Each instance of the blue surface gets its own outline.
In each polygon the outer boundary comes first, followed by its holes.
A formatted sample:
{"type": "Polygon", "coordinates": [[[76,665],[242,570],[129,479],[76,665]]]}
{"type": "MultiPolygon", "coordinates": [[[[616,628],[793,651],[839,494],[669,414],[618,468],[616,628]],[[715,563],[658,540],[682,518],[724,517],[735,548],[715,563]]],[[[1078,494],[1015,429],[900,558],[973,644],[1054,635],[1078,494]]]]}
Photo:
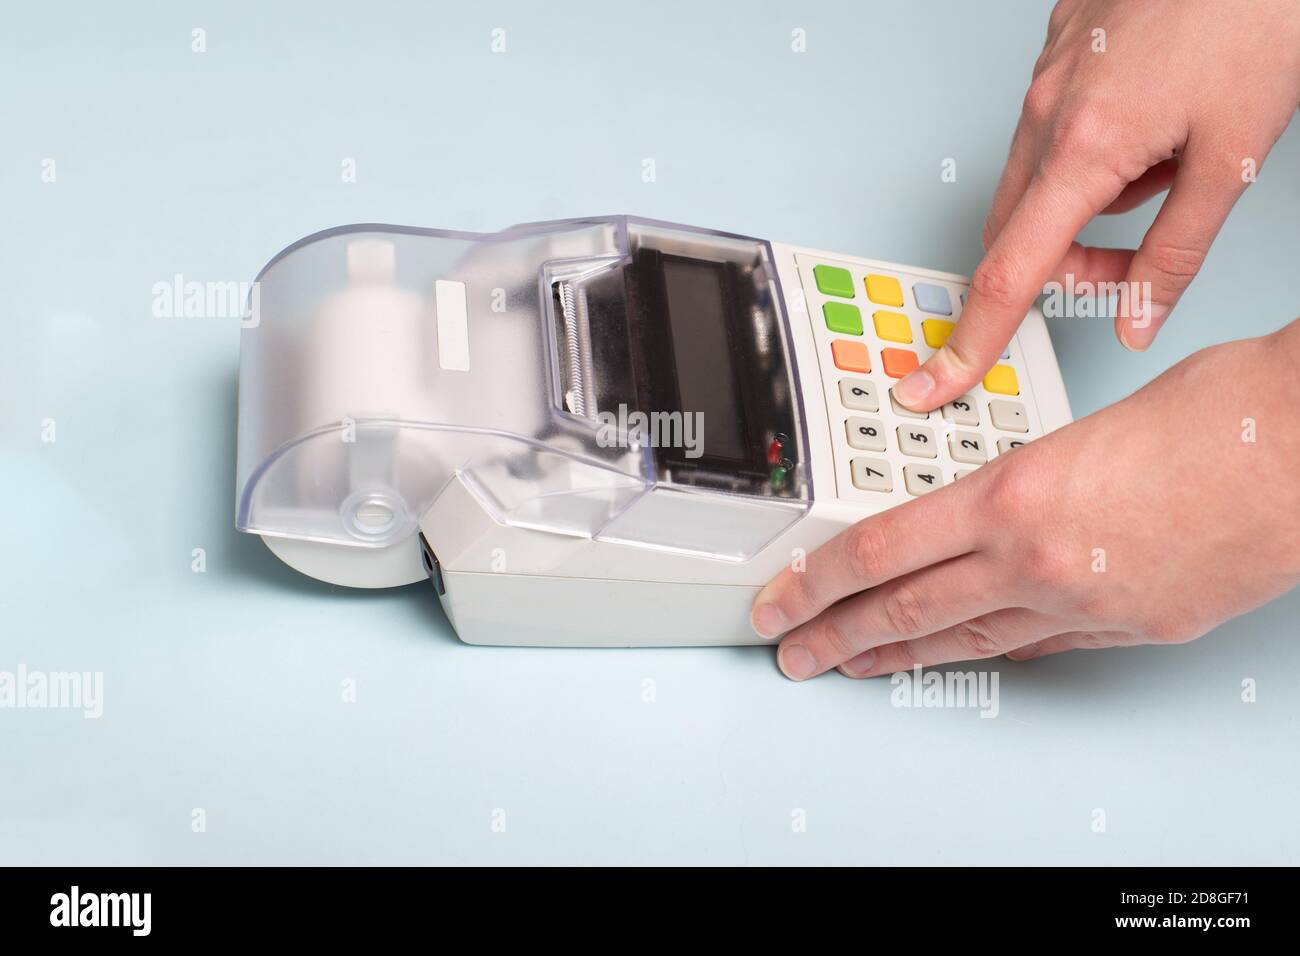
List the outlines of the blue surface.
{"type": "MultiPolygon", "coordinates": [[[[1298,593],[1184,647],[1068,655],[1001,670],[1000,714],[891,708],[888,682],[784,681],[767,649],[600,651],[492,649],[460,645],[427,588],[352,594],[298,576],[232,527],[237,326],[232,320],[154,318],[152,285],[173,277],[246,282],[284,245],[323,227],[361,220],[480,230],[577,214],[629,212],[968,274],[978,261],[980,230],[1046,23],[1047,3],[908,3],[400,4],[20,4],[7,9],[0,44],[5,148],[0,150],[2,315],[0,488],[8,501],[0,576],[0,667],[104,672],[104,716],[92,721],[70,710],[0,710],[0,863],[648,862],[1139,863],[1300,862],[1294,806],[1300,779],[1298,593]],[[207,29],[207,53],[191,53],[192,28],[207,29]],[[1258,680],[1258,703],[1241,702],[1244,678],[1258,680]],[[491,53],[492,29],[505,28],[506,53],[491,53]],[[807,53],[791,52],[793,29],[806,30],[807,53]],[[193,548],[206,549],[207,572],[191,571],[193,548]],[[957,182],[940,180],[945,158],[957,160],[957,182]],[[356,160],[357,182],[340,181],[344,159],[356,160]],[[41,182],[44,159],[56,160],[57,182],[41,182]],[[206,832],[192,832],[192,809],[206,810],[206,832]],[[41,442],[43,420],[55,420],[57,441],[41,442]]],[[[1052,329],[1077,415],[1110,403],[1199,346],[1276,329],[1297,313],[1300,132],[1293,124],[1230,220],[1172,323],[1147,355],[1123,352],[1105,320],[1060,320],[1052,329]]],[[[1093,242],[1132,245],[1155,211],[1151,206],[1088,229],[1093,242]]]]}

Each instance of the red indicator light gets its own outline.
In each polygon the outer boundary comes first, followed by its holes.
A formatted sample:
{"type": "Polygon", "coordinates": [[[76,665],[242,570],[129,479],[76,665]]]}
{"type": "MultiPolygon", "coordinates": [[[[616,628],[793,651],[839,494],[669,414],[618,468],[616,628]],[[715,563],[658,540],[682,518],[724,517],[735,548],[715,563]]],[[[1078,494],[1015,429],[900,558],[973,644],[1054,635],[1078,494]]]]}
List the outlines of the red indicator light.
{"type": "Polygon", "coordinates": [[[774,466],[780,464],[787,454],[790,441],[789,437],[782,433],[776,433],[767,451],[767,464],[774,466]]]}

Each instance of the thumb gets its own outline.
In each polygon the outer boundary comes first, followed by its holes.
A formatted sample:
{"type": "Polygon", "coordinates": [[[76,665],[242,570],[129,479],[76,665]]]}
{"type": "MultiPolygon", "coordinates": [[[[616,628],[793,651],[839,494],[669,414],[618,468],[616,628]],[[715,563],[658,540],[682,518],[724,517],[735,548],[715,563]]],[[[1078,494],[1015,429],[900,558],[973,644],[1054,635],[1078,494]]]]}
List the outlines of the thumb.
{"type": "Polygon", "coordinates": [[[1130,350],[1141,351],[1149,347],[1180,297],[1198,273],[1221,226],[1246,185],[1235,163],[1210,161],[1189,149],[1166,199],[1131,262],[1114,327],[1120,342],[1130,350]]]}

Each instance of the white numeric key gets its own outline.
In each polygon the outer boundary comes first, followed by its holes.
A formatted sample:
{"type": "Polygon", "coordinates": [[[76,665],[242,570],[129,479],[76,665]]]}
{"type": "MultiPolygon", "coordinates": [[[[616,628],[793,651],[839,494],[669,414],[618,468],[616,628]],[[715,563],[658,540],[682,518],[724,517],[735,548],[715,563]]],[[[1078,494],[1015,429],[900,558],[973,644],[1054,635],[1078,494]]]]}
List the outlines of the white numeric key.
{"type": "Polygon", "coordinates": [[[987,461],[987,450],[982,437],[978,433],[961,431],[954,431],[948,438],[950,455],[954,461],[967,464],[981,464],[987,461]]]}
{"type": "Polygon", "coordinates": [[[892,389],[890,389],[889,394],[891,406],[895,414],[901,417],[924,420],[929,418],[929,412],[916,412],[900,404],[894,397],[892,389]]]}
{"type": "Polygon", "coordinates": [[[867,458],[852,458],[851,463],[851,473],[853,484],[857,489],[888,493],[893,491],[891,467],[888,462],[882,460],[867,458]]]}
{"type": "Polygon", "coordinates": [[[847,408],[860,411],[875,412],[879,411],[879,403],[875,384],[869,380],[861,379],[842,379],[839,383],[839,390],[842,405],[847,408]]]}
{"type": "Polygon", "coordinates": [[[851,417],[845,421],[847,440],[851,447],[862,450],[882,452],[886,451],[886,443],[883,423],[877,420],[858,417],[851,417]]]}
{"type": "Polygon", "coordinates": [[[989,411],[991,420],[994,426],[1000,430],[1024,433],[1028,432],[1028,421],[1025,408],[1022,403],[1002,400],[990,400],[989,405],[989,411]]]}
{"type": "Polygon", "coordinates": [[[924,425],[898,425],[897,433],[900,450],[905,454],[915,457],[928,458],[937,458],[937,451],[935,437],[933,431],[924,425]]]}
{"type": "Polygon", "coordinates": [[[974,427],[979,426],[979,416],[975,399],[969,395],[963,395],[942,407],[942,414],[945,420],[955,425],[974,427]]]}
{"type": "Polygon", "coordinates": [[[940,488],[943,484],[942,472],[936,467],[928,465],[905,465],[904,470],[904,478],[906,490],[913,496],[918,496],[940,488]]]}

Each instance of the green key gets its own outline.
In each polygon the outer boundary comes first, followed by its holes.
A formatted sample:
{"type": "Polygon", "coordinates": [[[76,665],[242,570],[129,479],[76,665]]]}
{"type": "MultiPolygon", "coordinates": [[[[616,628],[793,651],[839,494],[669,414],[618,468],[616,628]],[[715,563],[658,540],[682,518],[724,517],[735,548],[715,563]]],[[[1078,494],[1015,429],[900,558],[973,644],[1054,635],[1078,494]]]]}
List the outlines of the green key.
{"type": "Polygon", "coordinates": [[[851,304],[835,302],[828,302],[823,305],[823,312],[827,328],[831,331],[836,333],[859,336],[863,334],[863,324],[859,309],[851,304]]]}
{"type": "Polygon", "coordinates": [[[854,285],[851,274],[847,269],[824,265],[817,265],[813,271],[818,290],[823,294],[846,298],[854,298],[854,285]]]}

